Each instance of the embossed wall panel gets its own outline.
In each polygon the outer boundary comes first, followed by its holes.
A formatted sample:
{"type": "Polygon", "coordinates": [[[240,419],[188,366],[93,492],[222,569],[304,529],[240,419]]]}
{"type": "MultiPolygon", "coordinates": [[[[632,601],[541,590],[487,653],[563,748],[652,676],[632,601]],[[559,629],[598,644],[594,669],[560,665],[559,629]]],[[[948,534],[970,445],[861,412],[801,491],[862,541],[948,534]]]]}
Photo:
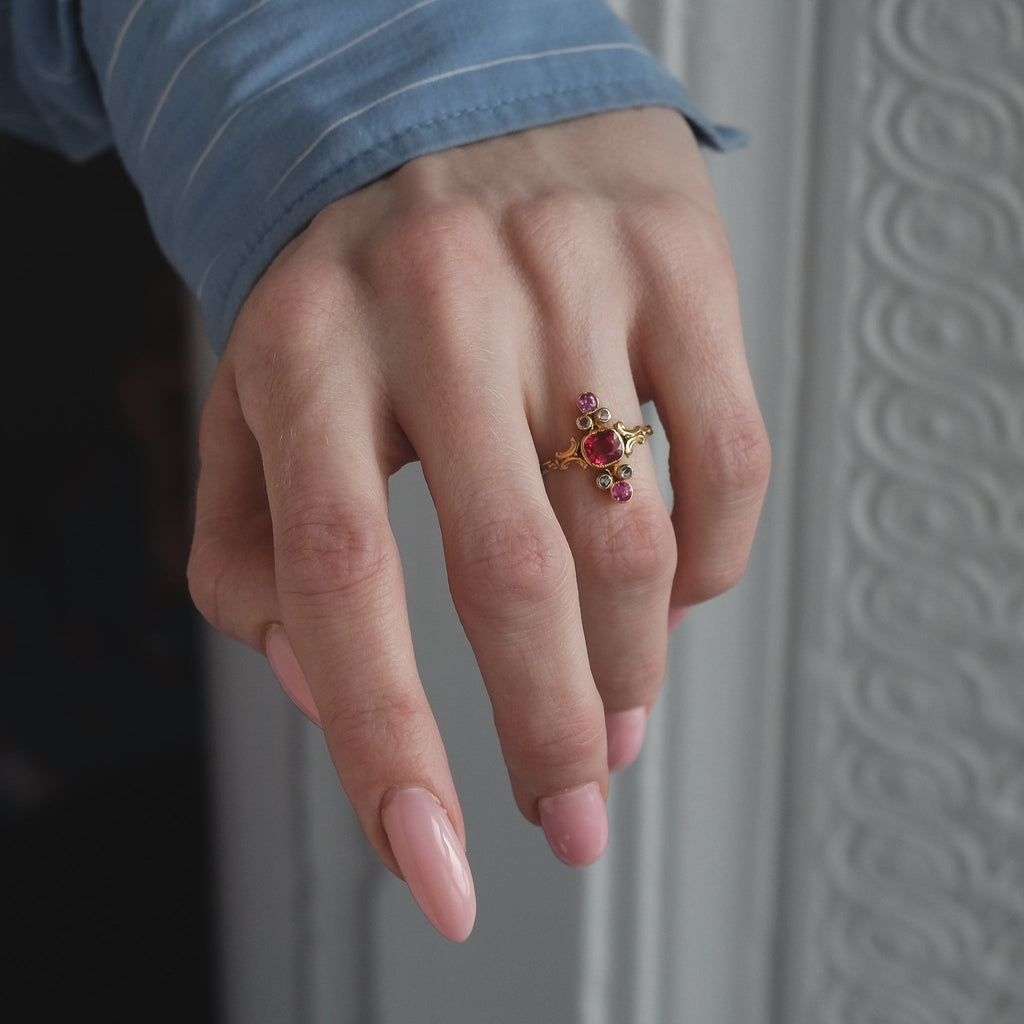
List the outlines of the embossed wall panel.
{"type": "Polygon", "coordinates": [[[983,1022],[1024,1022],[1024,129],[1024,3],[1015,0],[861,0],[825,20],[824,52],[841,72],[825,102],[830,124],[819,199],[837,203],[820,218],[814,346],[839,345],[839,352],[811,358],[809,384],[835,397],[835,429],[815,430],[820,449],[806,460],[801,503],[818,548],[802,552],[804,586],[794,657],[799,670],[792,724],[791,796],[796,803],[785,842],[787,870],[780,931],[785,951],[776,1019],[781,1022],[983,1022]]]}

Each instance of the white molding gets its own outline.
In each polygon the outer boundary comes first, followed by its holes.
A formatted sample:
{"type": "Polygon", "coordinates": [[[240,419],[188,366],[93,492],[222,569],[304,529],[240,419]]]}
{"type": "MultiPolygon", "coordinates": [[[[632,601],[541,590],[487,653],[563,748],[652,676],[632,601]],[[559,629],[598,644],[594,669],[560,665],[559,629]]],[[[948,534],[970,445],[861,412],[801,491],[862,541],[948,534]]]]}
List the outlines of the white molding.
{"type": "Polygon", "coordinates": [[[801,809],[787,828],[777,1019],[798,1024],[871,1020],[1023,1020],[1024,860],[1024,700],[1021,696],[1024,535],[1013,523],[1024,492],[1023,323],[1024,235],[1024,95],[1020,75],[1024,4],[1017,0],[962,4],[946,0],[859,0],[829,7],[821,51],[828,73],[820,126],[823,158],[815,224],[812,325],[820,343],[811,354],[804,416],[817,441],[803,459],[800,520],[807,539],[801,553],[791,758],[787,793],[801,809]]]}

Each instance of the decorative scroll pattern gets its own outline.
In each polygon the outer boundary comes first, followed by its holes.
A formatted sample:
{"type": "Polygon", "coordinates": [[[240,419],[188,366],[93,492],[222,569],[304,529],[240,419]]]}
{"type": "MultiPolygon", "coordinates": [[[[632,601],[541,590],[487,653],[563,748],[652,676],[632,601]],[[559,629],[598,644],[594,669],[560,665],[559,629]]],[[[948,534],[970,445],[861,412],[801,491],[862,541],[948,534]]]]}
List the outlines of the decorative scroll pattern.
{"type": "Polygon", "coordinates": [[[842,609],[833,664],[842,666],[822,699],[817,756],[825,767],[815,795],[815,874],[810,938],[823,953],[807,981],[802,1016],[809,1024],[1019,1024],[1024,1018],[1024,4],[1021,0],[863,0],[857,101],[864,135],[856,141],[848,228],[857,239],[850,269],[836,498],[842,540],[833,554],[833,608],[842,609]]]}
{"type": "Polygon", "coordinates": [[[1019,1024],[1024,1021],[1024,0],[858,0],[862,20],[856,61],[857,113],[846,224],[852,253],[847,274],[828,614],[834,633],[825,644],[835,675],[815,680],[819,707],[809,909],[800,1019],[810,1024],[1019,1024]]]}

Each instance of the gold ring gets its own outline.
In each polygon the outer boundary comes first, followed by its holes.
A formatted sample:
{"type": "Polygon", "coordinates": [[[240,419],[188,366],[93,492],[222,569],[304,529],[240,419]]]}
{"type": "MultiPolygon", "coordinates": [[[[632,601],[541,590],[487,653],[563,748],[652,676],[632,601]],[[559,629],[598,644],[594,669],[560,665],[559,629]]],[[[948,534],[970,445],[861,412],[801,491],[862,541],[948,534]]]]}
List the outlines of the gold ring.
{"type": "Polygon", "coordinates": [[[542,472],[565,469],[575,465],[598,470],[597,486],[608,492],[613,500],[622,503],[631,500],[633,489],[630,480],[633,474],[632,468],[624,460],[632,454],[634,446],[644,443],[653,433],[653,428],[645,425],[629,429],[620,421],[611,424],[612,413],[601,405],[596,395],[590,392],[585,392],[577,397],[577,407],[580,412],[575,425],[585,434],[579,438],[573,438],[565,451],[556,452],[554,458],[541,464],[542,472]]]}

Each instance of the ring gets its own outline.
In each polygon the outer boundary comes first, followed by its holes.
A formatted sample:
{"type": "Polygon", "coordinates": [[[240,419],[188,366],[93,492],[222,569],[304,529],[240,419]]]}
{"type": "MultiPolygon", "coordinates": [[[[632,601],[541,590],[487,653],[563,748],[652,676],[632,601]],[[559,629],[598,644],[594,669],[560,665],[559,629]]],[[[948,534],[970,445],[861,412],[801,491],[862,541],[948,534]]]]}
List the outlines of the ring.
{"type": "Polygon", "coordinates": [[[566,451],[556,452],[554,458],[541,464],[542,472],[565,469],[577,465],[598,470],[597,486],[608,492],[613,500],[622,503],[629,501],[634,494],[630,480],[634,471],[625,461],[637,444],[644,444],[653,433],[653,428],[645,425],[629,429],[620,421],[610,425],[612,413],[601,405],[596,395],[590,392],[585,392],[578,397],[576,404],[580,412],[575,425],[585,434],[580,438],[573,438],[566,451]]]}

